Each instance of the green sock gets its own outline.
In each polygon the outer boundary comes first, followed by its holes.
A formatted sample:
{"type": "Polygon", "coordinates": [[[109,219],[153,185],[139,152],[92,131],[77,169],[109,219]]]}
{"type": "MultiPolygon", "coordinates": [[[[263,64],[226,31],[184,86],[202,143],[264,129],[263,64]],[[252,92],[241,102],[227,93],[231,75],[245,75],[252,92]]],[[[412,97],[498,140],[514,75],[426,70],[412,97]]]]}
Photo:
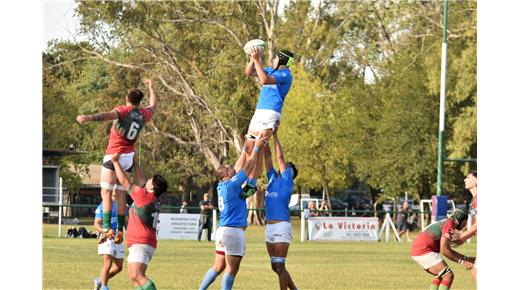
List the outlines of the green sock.
{"type": "Polygon", "coordinates": [[[438,289],[441,290],[450,290],[450,288],[448,286],[444,285],[440,285],[438,289]]]}
{"type": "Polygon", "coordinates": [[[111,221],[112,211],[103,211],[103,222],[102,227],[105,232],[105,230],[108,231],[110,229],[111,225],[111,221]]]}
{"type": "Polygon", "coordinates": [[[431,290],[438,290],[439,289],[439,285],[431,284],[430,289],[431,290]]]}
{"type": "Polygon", "coordinates": [[[125,215],[117,215],[117,230],[119,231],[123,231],[123,228],[125,219],[125,215]]]}
{"type": "Polygon", "coordinates": [[[144,285],[142,287],[143,290],[157,290],[156,286],[155,285],[151,279],[149,277],[148,279],[144,285]]]}
{"type": "Polygon", "coordinates": [[[144,289],[140,286],[136,286],[136,290],[142,290],[144,289]]]}

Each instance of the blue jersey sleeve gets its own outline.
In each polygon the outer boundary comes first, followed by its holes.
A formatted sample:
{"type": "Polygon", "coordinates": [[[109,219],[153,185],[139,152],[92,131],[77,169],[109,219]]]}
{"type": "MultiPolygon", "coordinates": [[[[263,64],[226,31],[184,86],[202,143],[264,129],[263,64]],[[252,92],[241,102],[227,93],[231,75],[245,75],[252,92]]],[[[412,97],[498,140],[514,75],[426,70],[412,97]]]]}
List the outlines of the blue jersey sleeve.
{"type": "Polygon", "coordinates": [[[103,218],[102,209],[102,204],[99,204],[95,211],[95,218],[103,218]]]}
{"type": "Polygon", "coordinates": [[[267,180],[269,181],[273,175],[276,175],[276,170],[275,172],[274,168],[272,168],[266,173],[267,175],[267,180]]]}
{"type": "Polygon", "coordinates": [[[291,74],[283,70],[281,71],[276,70],[278,71],[273,72],[272,76],[273,76],[276,82],[276,84],[280,84],[289,82],[293,79],[292,78],[291,74]]]}
{"type": "Polygon", "coordinates": [[[282,178],[286,180],[292,181],[293,177],[293,172],[292,168],[291,171],[289,166],[287,166],[285,170],[281,174],[282,178]]]}
{"type": "Polygon", "coordinates": [[[229,186],[234,187],[241,187],[242,184],[247,180],[247,176],[244,170],[242,168],[240,171],[231,178],[228,184],[229,186]]]}

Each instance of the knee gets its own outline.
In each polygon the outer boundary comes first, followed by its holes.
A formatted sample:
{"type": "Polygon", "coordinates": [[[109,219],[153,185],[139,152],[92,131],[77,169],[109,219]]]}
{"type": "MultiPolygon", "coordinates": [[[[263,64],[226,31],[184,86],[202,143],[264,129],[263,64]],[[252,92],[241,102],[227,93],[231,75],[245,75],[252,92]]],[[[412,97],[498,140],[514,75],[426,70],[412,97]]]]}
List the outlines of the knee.
{"type": "Polygon", "coordinates": [[[446,281],[451,283],[451,281],[452,283],[455,277],[454,273],[450,271],[451,272],[446,273],[442,278],[442,280],[446,281]]]}
{"type": "Polygon", "coordinates": [[[128,273],[128,277],[129,275],[130,280],[135,281],[137,281],[140,276],[139,273],[131,271],[131,272],[128,273]]]}
{"type": "Polygon", "coordinates": [[[285,264],[279,263],[271,263],[271,267],[273,271],[279,275],[285,270],[285,264]]]}

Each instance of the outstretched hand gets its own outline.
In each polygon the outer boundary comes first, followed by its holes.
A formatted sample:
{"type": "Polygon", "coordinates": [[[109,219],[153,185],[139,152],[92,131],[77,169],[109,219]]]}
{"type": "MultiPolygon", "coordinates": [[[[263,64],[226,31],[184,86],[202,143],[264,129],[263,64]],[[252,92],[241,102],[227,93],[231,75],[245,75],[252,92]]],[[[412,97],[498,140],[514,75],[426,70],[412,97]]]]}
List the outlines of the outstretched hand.
{"type": "Polygon", "coordinates": [[[148,86],[152,86],[152,80],[150,79],[145,79],[144,78],[143,83],[148,86]]]}
{"type": "Polygon", "coordinates": [[[90,119],[88,115],[78,115],[76,119],[80,124],[83,124],[89,121],[90,121],[90,119]]]}

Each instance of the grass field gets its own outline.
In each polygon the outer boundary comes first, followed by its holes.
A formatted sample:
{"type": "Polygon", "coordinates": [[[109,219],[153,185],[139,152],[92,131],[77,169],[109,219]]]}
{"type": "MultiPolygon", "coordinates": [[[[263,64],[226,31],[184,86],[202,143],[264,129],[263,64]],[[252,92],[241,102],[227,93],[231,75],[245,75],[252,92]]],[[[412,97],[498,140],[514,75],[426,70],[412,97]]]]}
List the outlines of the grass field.
{"type": "MultiPolygon", "coordinates": [[[[294,240],[290,248],[287,263],[287,267],[299,289],[429,289],[432,277],[415,264],[408,255],[410,246],[410,242],[394,243],[349,243],[299,242],[300,232],[299,221],[293,221],[294,233],[294,240]]],[[[93,289],[92,277],[98,276],[102,264],[101,259],[97,254],[97,241],[93,239],[57,239],[57,225],[43,225],[43,289],[93,289]]],[[[159,240],[158,247],[146,274],[153,279],[159,289],[197,289],[203,276],[214,260],[214,243],[204,242],[159,240]]],[[[250,226],[246,232],[246,255],[242,261],[240,270],[234,284],[234,289],[278,289],[277,277],[271,269],[264,242],[264,226],[250,226]]],[[[449,262],[455,273],[455,281],[451,289],[477,289],[469,271],[464,270],[461,265],[449,262]]],[[[127,276],[125,259],[124,270],[109,282],[111,289],[133,289],[127,276]]],[[[462,245],[457,250],[467,255],[474,255],[476,251],[476,243],[462,245]]],[[[220,289],[220,276],[209,289],[220,289]]],[[[62,232],[67,231],[64,225],[62,232]]]]}

